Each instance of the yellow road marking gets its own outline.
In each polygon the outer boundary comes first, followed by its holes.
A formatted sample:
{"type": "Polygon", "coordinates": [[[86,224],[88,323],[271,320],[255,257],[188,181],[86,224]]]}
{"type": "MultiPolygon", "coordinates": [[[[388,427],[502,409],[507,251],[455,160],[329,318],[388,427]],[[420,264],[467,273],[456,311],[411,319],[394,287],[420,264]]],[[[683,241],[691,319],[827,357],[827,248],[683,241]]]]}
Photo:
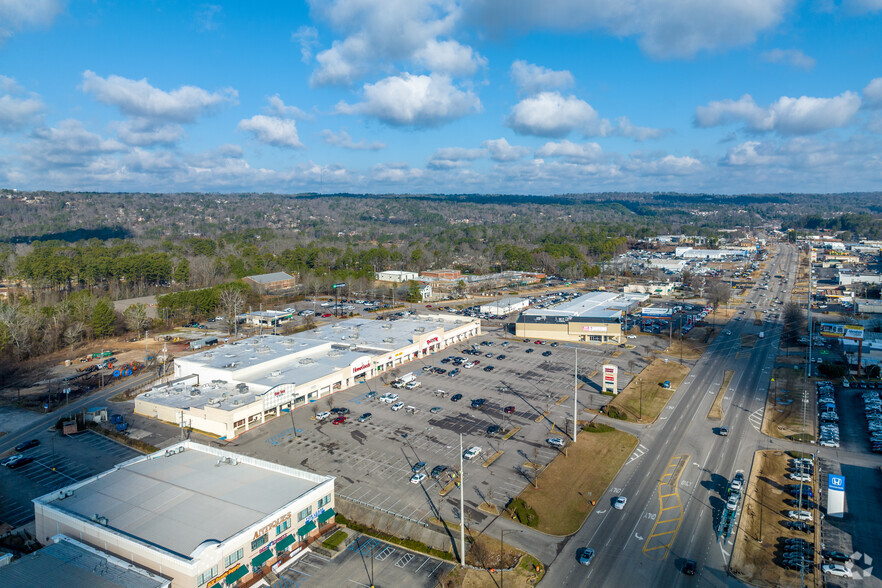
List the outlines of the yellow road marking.
{"type": "Polygon", "coordinates": [[[686,453],[674,457],[665,468],[665,472],[660,479],[658,487],[659,499],[659,509],[658,516],[668,510],[680,509],[679,517],[663,520],[656,520],[642,550],[644,555],[663,548],[665,551],[661,558],[651,558],[655,559],[664,559],[668,556],[669,550],[682,524],[684,514],[677,487],[680,477],[690,456],[686,453]],[[676,523],[676,528],[670,531],[656,532],[661,524],[676,523]],[[649,545],[656,537],[671,537],[664,544],[651,546],[649,545]],[[678,503],[674,506],[664,506],[664,499],[670,497],[676,497],[678,503]],[[675,489],[673,493],[664,494],[664,486],[675,489]],[[672,467],[673,471],[669,471],[672,467]]]}

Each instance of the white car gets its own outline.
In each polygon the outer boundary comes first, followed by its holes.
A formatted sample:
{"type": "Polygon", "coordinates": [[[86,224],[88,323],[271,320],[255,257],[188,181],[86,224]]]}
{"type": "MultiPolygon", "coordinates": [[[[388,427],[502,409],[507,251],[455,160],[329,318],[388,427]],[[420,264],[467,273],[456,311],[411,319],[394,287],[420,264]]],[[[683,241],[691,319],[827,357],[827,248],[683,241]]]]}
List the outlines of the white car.
{"type": "Polygon", "coordinates": [[[415,380],[413,380],[405,384],[405,389],[410,390],[414,389],[422,385],[421,384],[420,382],[415,380]]]}
{"type": "Polygon", "coordinates": [[[399,395],[394,393],[386,393],[380,397],[380,401],[389,404],[395,403],[399,399],[399,395]]]}
{"type": "Polygon", "coordinates": [[[613,504],[614,509],[623,510],[627,502],[627,498],[623,496],[618,496],[615,500],[613,504]]]}
{"type": "Polygon", "coordinates": [[[822,570],[825,574],[829,574],[834,576],[846,578],[853,578],[852,573],[844,566],[840,564],[826,564],[822,566],[822,570]]]}
{"type": "Polygon", "coordinates": [[[410,482],[413,484],[418,484],[424,480],[427,476],[425,472],[420,472],[415,474],[410,478],[410,482]]]}
{"type": "Polygon", "coordinates": [[[637,338],[636,335],[627,335],[627,339],[635,339],[637,338]]]}
{"type": "Polygon", "coordinates": [[[323,411],[316,414],[316,417],[315,417],[317,421],[321,421],[331,416],[331,413],[327,411],[323,411]]]}
{"type": "Polygon", "coordinates": [[[467,449],[463,454],[463,458],[467,460],[473,459],[479,455],[482,451],[482,448],[478,446],[472,446],[467,449]]]}
{"type": "Polygon", "coordinates": [[[820,441],[819,445],[825,447],[839,448],[840,444],[837,440],[825,439],[820,441]]]}
{"type": "Polygon", "coordinates": [[[792,473],[787,475],[788,478],[794,481],[805,482],[811,482],[812,478],[810,475],[802,473],[792,473]]]}
{"type": "Polygon", "coordinates": [[[804,521],[813,522],[813,517],[811,511],[801,510],[790,510],[787,514],[790,519],[804,521]]]}
{"type": "Polygon", "coordinates": [[[731,511],[735,511],[737,509],[739,498],[737,494],[729,497],[728,502],[727,500],[726,508],[731,511]]]}
{"type": "Polygon", "coordinates": [[[565,444],[563,438],[554,437],[546,439],[546,443],[550,445],[555,447],[562,448],[565,444]]]}
{"type": "Polygon", "coordinates": [[[404,403],[402,402],[396,402],[391,406],[391,410],[394,411],[398,411],[404,407],[404,403]]]}

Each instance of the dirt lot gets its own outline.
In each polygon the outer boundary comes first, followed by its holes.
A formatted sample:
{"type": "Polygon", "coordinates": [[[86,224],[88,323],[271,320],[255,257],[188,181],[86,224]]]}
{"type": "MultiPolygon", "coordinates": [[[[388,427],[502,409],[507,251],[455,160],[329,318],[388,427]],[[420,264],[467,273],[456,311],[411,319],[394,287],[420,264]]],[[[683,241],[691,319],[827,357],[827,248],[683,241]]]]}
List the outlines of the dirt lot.
{"type": "Polygon", "coordinates": [[[562,453],[543,470],[538,479],[538,488],[529,485],[518,497],[535,510],[538,517],[538,529],[543,532],[556,535],[564,535],[575,532],[592,510],[591,500],[597,500],[605,491],[637,444],[637,438],[622,431],[612,430],[607,432],[595,433],[582,432],[578,436],[578,442],[569,446],[566,457],[562,453]]]}
{"type": "Polygon", "coordinates": [[[808,403],[803,403],[803,391],[805,387],[804,376],[804,368],[800,365],[776,367],[773,372],[769,393],[767,397],[762,428],[763,433],[775,438],[786,438],[803,433],[803,406],[805,410],[806,433],[813,440],[815,431],[813,426],[816,409],[814,379],[809,379],[807,392],[808,396],[808,403]]]}
{"type": "MultiPolygon", "coordinates": [[[[799,574],[780,567],[783,539],[791,537],[801,537],[811,542],[815,541],[814,536],[788,530],[780,522],[786,519],[786,511],[792,508],[783,501],[789,497],[784,488],[788,482],[784,476],[787,470],[789,455],[779,451],[758,451],[755,455],[745,495],[743,507],[729,570],[740,580],[756,586],[798,586],[799,574]]],[[[806,579],[806,585],[812,585],[815,579],[810,574],[806,579]]]]}
{"type": "Polygon", "coordinates": [[[628,384],[625,388],[609,405],[625,412],[629,420],[635,420],[641,422],[654,422],[667,402],[689,373],[689,368],[676,362],[662,359],[656,359],[628,384]],[[660,385],[665,381],[670,381],[671,387],[667,390],[660,385]]]}
{"type": "MultiPolygon", "coordinates": [[[[719,331],[706,326],[697,326],[688,332],[682,339],[682,359],[699,359],[703,354],[708,346],[714,339],[719,331]]],[[[670,347],[666,348],[663,353],[672,357],[681,357],[681,343],[679,339],[675,339],[670,347]]]]}

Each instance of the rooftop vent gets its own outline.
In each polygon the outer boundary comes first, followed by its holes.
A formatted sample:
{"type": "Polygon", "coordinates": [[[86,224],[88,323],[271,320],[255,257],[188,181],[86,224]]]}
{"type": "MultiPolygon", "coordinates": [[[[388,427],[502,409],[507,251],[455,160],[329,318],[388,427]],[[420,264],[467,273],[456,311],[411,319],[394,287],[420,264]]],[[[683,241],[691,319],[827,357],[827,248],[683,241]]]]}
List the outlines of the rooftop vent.
{"type": "Polygon", "coordinates": [[[191,397],[199,396],[201,393],[199,390],[194,388],[195,389],[191,389],[190,394],[191,397]]]}
{"type": "Polygon", "coordinates": [[[236,368],[239,364],[239,362],[229,362],[222,367],[224,368],[231,369],[236,368]]]}
{"type": "Polygon", "coordinates": [[[422,333],[425,332],[425,327],[421,326],[413,328],[414,332],[422,333]]]}
{"type": "Polygon", "coordinates": [[[386,337],[388,338],[384,338],[383,341],[385,343],[390,343],[390,344],[394,342],[394,338],[390,337],[386,337]]]}
{"type": "Polygon", "coordinates": [[[274,370],[270,373],[270,377],[275,378],[281,377],[282,375],[282,371],[280,370],[274,370]]]}
{"type": "Polygon", "coordinates": [[[306,358],[302,358],[299,360],[299,364],[302,365],[310,365],[315,363],[313,359],[308,357],[306,358]]]}
{"type": "Polygon", "coordinates": [[[94,514],[96,515],[93,515],[92,520],[103,526],[107,526],[108,524],[108,519],[105,517],[98,514],[94,514]]]}

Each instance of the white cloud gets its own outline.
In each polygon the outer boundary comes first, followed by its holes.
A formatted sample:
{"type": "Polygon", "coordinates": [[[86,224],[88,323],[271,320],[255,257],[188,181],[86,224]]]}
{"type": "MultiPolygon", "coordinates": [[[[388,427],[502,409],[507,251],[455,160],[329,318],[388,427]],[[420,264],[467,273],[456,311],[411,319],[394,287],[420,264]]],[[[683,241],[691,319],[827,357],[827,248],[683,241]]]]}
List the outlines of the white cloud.
{"type": "Polygon", "coordinates": [[[506,162],[515,161],[528,155],[530,151],[527,147],[510,145],[504,137],[499,139],[487,140],[481,143],[482,147],[487,150],[491,159],[497,162],[506,162]]]}
{"type": "Polygon", "coordinates": [[[471,149],[456,147],[448,147],[436,150],[428,160],[427,165],[430,169],[441,170],[453,169],[467,166],[474,160],[484,157],[487,152],[483,149],[471,149]]]}
{"type": "Polygon", "coordinates": [[[23,129],[38,120],[40,114],[45,110],[45,106],[41,99],[36,94],[26,93],[17,83],[14,79],[0,74],[0,132],[11,132],[23,129]]]}
{"type": "Polygon", "coordinates": [[[197,12],[196,15],[197,23],[201,31],[205,32],[217,30],[220,26],[220,23],[215,19],[223,14],[223,7],[219,5],[203,4],[197,12]]]}
{"type": "Polygon", "coordinates": [[[550,142],[545,144],[536,151],[536,155],[543,158],[554,157],[562,158],[569,161],[580,162],[594,162],[598,161],[602,158],[603,154],[602,148],[598,143],[594,142],[579,144],[566,140],[558,142],[550,142]]]}
{"type": "Polygon", "coordinates": [[[843,0],[842,4],[847,12],[856,13],[865,13],[878,11],[882,10],[882,0],[843,0]]]}
{"type": "Polygon", "coordinates": [[[741,121],[750,132],[765,132],[774,131],[786,135],[797,135],[812,134],[833,128],[842,127],[848,124],[860,107],[861,99],[857,94],[848,91],[832,98],[820,98],[803,96],[798,98],[782,97],[766,108],[758,106],[750,95],[744,95],[737,102],[729,99],[711,102],[706,106],[697,107],[695,115],[695,124],[699,127],[713,127],[741,121]]]}
{"type": "Polygon", "coordinates": [[[842,142],[823,142],[807,137],[796,137],[783,141],[747,141],[729,149],[720,162],[722,166],[760,169],[766,171],[778,169],[811,173],[819,173],[846,165],[853,165],[858,162],[863,166],[866,147],[854,141],[842,142]]]}
{"type": "Polygon", "coordinates": [[[286,118],[305,119],[309,119],[312,117],[298,107],[291,105],[286,105],[282,99],[277,94],[268,98],[268,105],[264,110],[266,114],[286,118]]]}
{"type": "Polygon", "coordinates": [[[173,123],[160,123],[140,118],[136,118],[116,123],[112,125],[119,139],[128,145],[136,146],[169,145],[175,144],[184,137],[184,131],[181,125],[173,123]]]}
{"type": "Polygon", "coordinates": [[[301,26],[296,32],[292,33],[291,40],[300,44],[301,52],[301,62],[308,63],[312,58],[314,49],[318,42],[318,32],[314,27],[306,26],[301,26]]]}
{"type": "Polygon", "coordinates": [[[760,57],[767,62],[771,63],[787,65],[808,71],[814,68],[816,64],[816,60],[797,49],[779,49],[777,48],[772,50],[761,53],[760,57]]]}
{"type": "Polygon", "coordinates": [[[329,22],[331,26],[345,35],[343,41],[335,40],[330,48],[318,53],[316,57],[318,67],[311,77],[311,83],[318,86],[331,84],[350,85],[367,73],[383,69],[393,62],[413,59],[415,53],[427,46],[429,42],[451,33],[459,16],[459,8],[456,2],[449,0],[310,0],[313,15],[329,22]]]}
{"type": "Polygon", "coordinates": [[[551,2],[537,2],[533,0],[477,0],[468,4],[468,18],[498,32],[545,30],[573,32],[602,30],[617,36],[636,36],[642,49],[651,56],[658,58],[689,58],[701,51],[715,51],[752,43],[760,32],[772,30],[781,23],[793,4],[792,0],[670,0],[664,2],[657,0],[558,0],[551,2]]]}
{"type": "Polygon", "coordinates": [[[688,156],[676,156],[668,154],[656,159],[650,158],[645,159],[634,157],[623,166],[625,170],[632,171],[644,176],[680,176],[694,174],[702,171],[704,166],[698,159],[688,156]]]}
{"type": "Polygon", "coordinates": [[[662,138],[672,132],[670,129],[658,129],[633,125],[627,117],[620,117],[616,119],[616,125],[611,134],[632,138],[637,141],[642,141],[662,138]]]}
{"type": "Polygon", "coordinates": [[[864,89],[862,93],[865,101],[865,106],[869,108],[878,108],[882,107],[882,77],[876,78],[870,81],[864,89]]]}
{"type": "Polygon", "coordinates": [[[23,30],[50,25],[63,8],[63,3],[59,0],[0,0],[0,42],[23,30]]]}
{"type": "Polygon", "coordinates": [[[226,103],[237,103],[238,94],[233,88],[227,88],[220,92],[211,93],[194,86],[182,86],[170,92],[163,91],[150,85],[146,79],[134,80],[114,75],[103,78],[87,69],[83,75],[83,81],[80,87],[84,92],[91,94],[100,102],[115,106],[125,114],[146,119],[185,123],[192,122],[212,109],[226,103]]]}
{"type": "Polygon", "coordinates": [[[415,51],[412,57],[415,62],[421,65],[431,72],[444,73],[453,76],[466,76],[474,74],[479,67],[487,66],[487,59],[476,53],[472,48],[461,44],[454,40],[438,41],[434,39],[430,39],[425,46],[415,51]]]}
{"type": "Polygon", "coordinates": [[[344,130],[336,132],[326,129],[321,133],[323,139],[327,144],[351,150],[362,150],[375,151],[385,149],[387,144],[380,142],[375,142],[369,143],[363,140],[357,142],[353,141],[348,132],[344,130]]]}
{"type": "Polygon", "coordinates": [[[435,127],[480,110],[481,104],[478,98],[470,91],[463,91],[453,85],[449,77],[442,75],[414,75],[404,73],[398,76],[392,76],[364,86],[364,101],[353,105],[342,102],[337,105],[337,112],[348,114],[363,114],[374,117],[387,124],[394,126],[435,127]]]}
{"type": "Polygon", "coordinates": [[[563,89],[570,87],[574,84],[574,79],[570,71],[566,70],[556,71],[521,60],[517,60],[512,63],[511,70],[511,77],[522,93],[531,94],[544,90],[563,89]]]}
{"type": "Polygon", "coordinates": [[[125,146],[114,140],[104,138],[87,130],[80,121],[69,119],[60,122],[56,127],[41,127],[34,130],[30,140],[23,145],[22,153],[34,169],[50,169],[60,167],[82,167],[87,165],[99,155],[125,151],[125,146]]]}
{"type": "Polygon", "coordinates": [[[255,115],[249,119],[245,119],[239,122],[237,129],[252,133],[257,140],[268,145],[285,148],[300,149],[305,148],[299,139],[295,121],[290,119],[261,115],[255,115]]]}
{"type": "Polygon", "coordinates": [[[574,130],[578,130],[587,136],[606,136],[611,130],[609,121],[599,118],[596,111],[586,102],[572,95],[565,97],[557,92],[542,92],[536,95],[525,98],[513,107],[506,124],[519,134],[557,138],[564,137],[574,130]]]}
{"type": "Polygon", "coordinates": [[[418,180],[424,176],[425,172],[418,168],[412,168],[408,163],[394,162],[389,162],[375,165],[371,171],[371,176],[373,180],[382,182],[393,183],[397,183],[408,182],[418,180]]]}

